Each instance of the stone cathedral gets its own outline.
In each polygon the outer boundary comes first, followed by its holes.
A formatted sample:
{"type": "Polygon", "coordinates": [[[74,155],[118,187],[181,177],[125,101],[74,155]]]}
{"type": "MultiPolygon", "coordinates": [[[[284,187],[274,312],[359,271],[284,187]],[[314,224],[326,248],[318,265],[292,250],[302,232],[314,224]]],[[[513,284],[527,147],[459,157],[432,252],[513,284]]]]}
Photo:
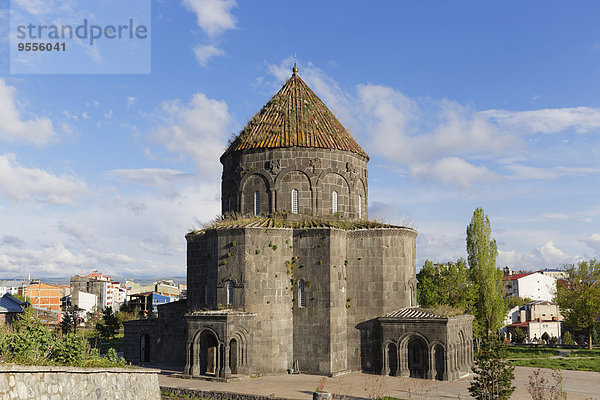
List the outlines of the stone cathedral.
{"type": "Polygon", "coordinates": [[[246,375],[294,372],[332,376],[351,371],[444,380],[456,379],[469,371],[472,364],[472,315],[445,317],[416,306],[416,231],[410,228],[377,223],[368,219],[368,156],[333,114],[300,77],[294,65],[292,76],[235,138],[222,156],[222,218],[203,229],[186,234],[188,299],[160,306],[158,319],[130,321],[125,326],[125,356],[129,361],[182,366],[186,376],[222,379],[246,375]]]}

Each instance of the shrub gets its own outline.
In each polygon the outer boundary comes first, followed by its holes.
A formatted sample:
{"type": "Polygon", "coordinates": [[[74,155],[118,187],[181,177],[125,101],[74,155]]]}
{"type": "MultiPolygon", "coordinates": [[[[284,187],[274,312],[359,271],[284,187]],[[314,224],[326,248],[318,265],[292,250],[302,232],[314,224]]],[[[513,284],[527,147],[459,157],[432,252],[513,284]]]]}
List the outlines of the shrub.
{"type": "Polygon", "coordinates": [[[523,343],[525,339],[525,334],[521,328],[517,327],[512,332],[512,337],[511,339],[513,343],[523,343]]]}
{"type": "Polygon", "coordinates": [[[565,331],[563,335],[563,338],[562,343],[567,345],[571,345],[573,344],[573,340],[570,332],[569,331],[565,331]]]}
{"type": "Polygon", "coordinates": [[[37,318],[35,308],[27,307],[23,313],[14,324],[14,329],[3,327],[0,331],[0,361],[28,365],[62,365],[92,367],[102,367],[125,366],[125,359],[117,357],[115,349],[109,349],[106,357],[101,357],[97,348],[90,349],[86,337],[80,332],[74,333],[60,334],[48,331],[42,322],[37,318]]]}

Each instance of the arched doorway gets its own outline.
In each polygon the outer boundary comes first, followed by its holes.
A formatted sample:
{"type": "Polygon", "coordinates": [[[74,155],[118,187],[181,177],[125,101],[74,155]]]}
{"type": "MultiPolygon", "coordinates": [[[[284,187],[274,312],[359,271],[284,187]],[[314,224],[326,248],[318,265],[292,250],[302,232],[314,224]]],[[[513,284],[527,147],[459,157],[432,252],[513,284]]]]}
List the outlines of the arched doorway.
{"type": "Polygon", "coordinates": [[[429,357],[427,345],[423,339],[419,337],[412,337],[408,343],[408,368],[410,373],[410,377],[426,379],[429,367],[429,363],[428,361],[429,357]]]}
{"type": "Polygon", "coordinates": [[[236,339],[232,339],[230,342],[229,349],[229,366],[232,374],[238,374],[238,343],[236,339]]]}
{"type": "Polygon", "coordinates": [[[199,343],[200,343],[200,374],[208,374],[216,376],[217,372],[218,364],[218,342],[216,338],[213,333],[208,331],[201,332],[199,343]]]}
{"type": "Polygon", "coordinates": [[[389,375],[391,376],[395,376],[397,375],[398,363],[398,356],[397,347],[394,343],[390,343],[387,347],[387,356],[389,371],[389,375]]]}
{"type": "Polygon", "coordinates": [[[140,362],[150,362],[150,338],[148,334],[143,334],[140,338],[140,362]]]}
{"type": "Polygon", "coordinates": [[[444,348],[440,345],[436,345],[433,350],[434,351],[435,379],[440,380],[444,380],[445,365],[445,361],[444,348]]]}

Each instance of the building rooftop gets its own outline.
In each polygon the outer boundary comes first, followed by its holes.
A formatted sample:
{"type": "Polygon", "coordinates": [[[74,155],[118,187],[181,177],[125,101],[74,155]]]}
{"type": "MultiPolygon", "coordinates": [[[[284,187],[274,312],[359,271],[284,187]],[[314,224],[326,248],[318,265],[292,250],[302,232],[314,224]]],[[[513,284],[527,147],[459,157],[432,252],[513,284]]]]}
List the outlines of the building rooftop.
{"type": "Polygon", "coordinates": [[[442,319],[447,317],[436,313],[431,310],[417,307],[407,307],[391,313],[384,315],[384,318],[389,318],[412,319],[442,319]]]}
{"type": "Polygon", "coordinates": [[[23,306],[28,304],[19,300],[7,293],[0,297],[0,313],[17,313],[23,312],[23,306]]]}
{"type": "Polygon", "coordinates": [[[536,273],[537,272],[530,272],[526,273],[518,273],[510,275],[505,276],[504,275],[503,280],[507,281],[508,280],[517,280],[526,276],[536,273]]]}
{"type": "Polygon", "coordinates": [[[292,147],[318,148],[353,152],[367,158],[368,156],[333,114],[300,77],[297,73],[297,69],[294,65],[293,73],[280,90],[269,101],[249,122],[236,138],[235,137],[223,156],[238,151],[258,149],[268,149],[292,147]]]}
{"type": "Polygon", "coordinates": [[[346,230],[369,229],[385,228],[408,229],[412,230],[412,228],[393,225],[370,220],[348,220],[340,219],[334,216],[309,217],[305,217],[298,215],[284,215],[260,216],[253,217],[234,214],[218,218],[211,222],[206,224],[201,230],[192,230],[189,234],[193,234],[212,229],[249,228],[255,227],[258,228],[334,228],[346,230]]]}

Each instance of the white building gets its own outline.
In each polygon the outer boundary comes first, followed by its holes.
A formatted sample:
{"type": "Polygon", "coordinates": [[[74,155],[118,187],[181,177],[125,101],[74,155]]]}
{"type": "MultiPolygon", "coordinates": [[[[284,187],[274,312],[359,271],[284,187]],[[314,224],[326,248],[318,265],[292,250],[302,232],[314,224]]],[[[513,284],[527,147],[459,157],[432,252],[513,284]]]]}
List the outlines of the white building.
{"type": "Polygon", "coordinates": [[[528,273],[521,273],[503,276],[503,281],[505,289],[505,297],[516,296],[523,298],[529,298],[533,300],[552,301],[556,293],[556,278],[551,276],[545,275],[540,272],[532,272],[528,273]]]}
{"type": "Polygon", "coordinates": [[[528,342],[541,339],[545,332],[550,337],[560,338],[562,333],[561,322],[563,318],[557,304],[546,301],[533,301],[521,306],[516,306],[510,309],[505,320],[505,328],[502,329],[506,333],[518,328],[523,330],[527,338],[528,342]]]}
{"type": "Polygon", "coordinates": [[[97,303],[97,296],[94,294],[83,292],[79,292],[79,303],[78,307],[83,310],[79,316],[84,319],[88,312],[93,312],[98,304],[97,303]]]}

